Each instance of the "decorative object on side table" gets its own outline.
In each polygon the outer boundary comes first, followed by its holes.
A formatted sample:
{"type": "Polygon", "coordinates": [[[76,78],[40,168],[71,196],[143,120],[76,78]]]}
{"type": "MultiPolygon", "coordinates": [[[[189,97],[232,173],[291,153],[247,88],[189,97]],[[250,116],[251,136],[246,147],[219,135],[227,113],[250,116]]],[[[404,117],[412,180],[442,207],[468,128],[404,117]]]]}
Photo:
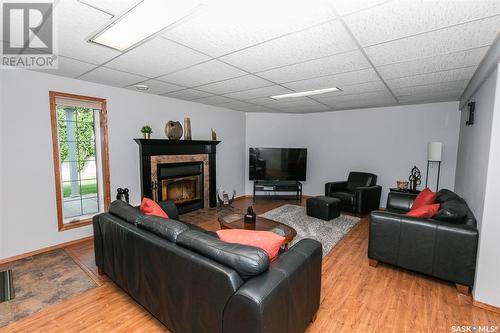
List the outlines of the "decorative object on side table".
{"type": "Polygon", "coordinates": [[[173,121],[171,120],[166,123],[165,129],[165,133],[168,139],[173,140],[178,140],[182,137],[183,133],[183,129],[181,123],[177,121],[173,121]]]}
{"type": "Polygon", "coordinates": [[[419,169],[415,166],[411,169],[411,170],[409,178],[409,189],[414,191],[418,188],[416,187],[421,184],[421,173],[419,169]]]}
{"type": "Polygon", "coordinates": [[[256,214],[254,211],[252,206],[250,206],[247,208],[247,212],[244,217],[244,222],[246,223],[255,224],[256,220],[256,214]]]}
{"type": "Polygon", "coordinates": [[[149,125],[145,125],[141,128],[141,132],[143,135],[144,139],[150,139],[151,133],[153,132],[151,127],[149,125]]]}
{"type": "Polygon", "coordinates": [[[236,190],[233,190],[233,194],[231,200],[229,197],[228,193],[220,189],[217,192],[217,196],[218,202],[220,206],[231,206],[234,199],[236,195],[236,190]],[[222,194],[222,199],[220,195],[220,194],[222,194]]]}
{"type": "Polygon", "coordinates": [[[427,164],[426,181],[426,187],[428,187],[429,170],[429,166],[432,164],[437,163],[438,165],[437,175],[436,188],[436,193],[439,189],[439,183],[440,171],[442,156],[442,142],[429,142],[428,145],[428,160],[427,164]]]}
{"type": "Polygon", "coordinates": [[[397,181],[397,188],[401,190],[405,190],[408,189],[409,182],[407,181],[397,181]]]}
{"type": "Polygon", "coordinates": [[[118,188],[117,191],[116,199],[119,200],[124,201],[128,203],[129,203],[129,189],[127,188],[118,188]]]}
{"type": "Polygon", "coordinates": [[[184,140],[192,140],[191,126],[191,122],[189,117],[185,117],[187,118],[184,118],[184,140]]]}
{"type": "Polygon", "coordinates": [[[211,132],[212,140],[215,141],[217,140],[217,135],[213,128],[211,128],[211,132]]]}

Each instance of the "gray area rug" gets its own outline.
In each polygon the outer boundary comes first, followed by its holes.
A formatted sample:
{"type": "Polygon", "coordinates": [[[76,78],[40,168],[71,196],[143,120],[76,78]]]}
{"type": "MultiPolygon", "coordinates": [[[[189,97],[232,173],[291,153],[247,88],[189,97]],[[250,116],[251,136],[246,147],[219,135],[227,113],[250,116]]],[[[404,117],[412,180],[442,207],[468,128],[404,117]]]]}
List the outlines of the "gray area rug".
{"type": "Polygon", "coordinates": [[[262,217],[277,221],[292,227],[297,231],[297,235],[289,245],[292,245],[304,238],[312,238],[322,243],[323,251],[323,256],[326,256],[341,239],[360,221],[360,218],[347,215],[341,215],[337,218],[330,221],[326,221],[312,217],[307,216],[305,207],[287,204],[267,212],[261,215],[262,217]]]}

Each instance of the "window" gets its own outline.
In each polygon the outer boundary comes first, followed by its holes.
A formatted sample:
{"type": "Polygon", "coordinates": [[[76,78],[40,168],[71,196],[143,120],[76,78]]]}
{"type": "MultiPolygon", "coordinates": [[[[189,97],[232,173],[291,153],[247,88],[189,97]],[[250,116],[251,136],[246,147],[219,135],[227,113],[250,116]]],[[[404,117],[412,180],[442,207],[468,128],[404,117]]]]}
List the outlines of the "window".
{"type": "Polygon", "coordinates": [[[102,99],[56,92],[50,92],[50,109],[52,130],[54,167],[55,173],[56,195],[59,231],[62,231],[90,224],[92,216],[103,211],[110,205],[109,169],[107,139],[107,123],[106,100],[102,99]]]}

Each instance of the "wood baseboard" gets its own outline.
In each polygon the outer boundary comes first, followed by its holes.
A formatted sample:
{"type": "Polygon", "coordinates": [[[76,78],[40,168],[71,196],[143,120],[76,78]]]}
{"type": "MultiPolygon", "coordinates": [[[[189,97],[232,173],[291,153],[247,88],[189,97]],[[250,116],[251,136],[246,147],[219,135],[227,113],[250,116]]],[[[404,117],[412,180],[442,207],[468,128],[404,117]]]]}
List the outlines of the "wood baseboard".
{"type": "Polygon", "coordinates": [[[493,312],[500,314],[500,307],[493,306],[488,304],[477,301],[473,299],[473,306],[487,310],[493,312]]]}
{"type": "Polygon", "coordinates": [[[33,251],[21,254],[3,259],[0,260],[0,265],[6,264],[14,261],[28,257],[47,252],[67,246],[75,244],[93,239],[93,236],[89,236],[83,238],[51,246],[43,248],[33,251]]]}

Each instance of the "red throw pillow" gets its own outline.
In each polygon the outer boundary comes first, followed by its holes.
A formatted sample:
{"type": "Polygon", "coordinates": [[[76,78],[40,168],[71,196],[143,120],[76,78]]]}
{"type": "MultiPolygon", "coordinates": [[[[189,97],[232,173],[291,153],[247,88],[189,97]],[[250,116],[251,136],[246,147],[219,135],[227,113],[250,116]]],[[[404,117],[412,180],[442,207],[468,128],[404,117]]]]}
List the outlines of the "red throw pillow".
{"type": "Polygon", "coordinates": [[[167,214],[165,212],[155,201],[148,198],[143,198],[143,199],[140,206],[140,211],[144,214],[149,215],[153,215],[165,218],[169,218],[167,214]]]}
{"type": "Polygon", "coordinates": [[[421,207],[414,209],[404,215],[409,216],[423,218],[430,218],[436,214],[439,210],[440,206],[440,204],[433,204],[429,205],[425,205],[421,207]]]}
{"type": "Polygon", "coordinates": [[[436,193],[431,191],[429,188],[426,188],[420,192],[414,201],[411,210],[417,209],[423,206],[428,205],[434,204],[436,201],[436,197],[437,197],[436,193]]]}
{"type": "Polygon", "coordinates": [[[262,248],[268,255],[271,262],[272,262],[277,258],[279,250],[286,238],[269,231],[261,231],[238,229],[225,229],[217,231],[220,240],[230,243],[235,243],[262,248]]]}

